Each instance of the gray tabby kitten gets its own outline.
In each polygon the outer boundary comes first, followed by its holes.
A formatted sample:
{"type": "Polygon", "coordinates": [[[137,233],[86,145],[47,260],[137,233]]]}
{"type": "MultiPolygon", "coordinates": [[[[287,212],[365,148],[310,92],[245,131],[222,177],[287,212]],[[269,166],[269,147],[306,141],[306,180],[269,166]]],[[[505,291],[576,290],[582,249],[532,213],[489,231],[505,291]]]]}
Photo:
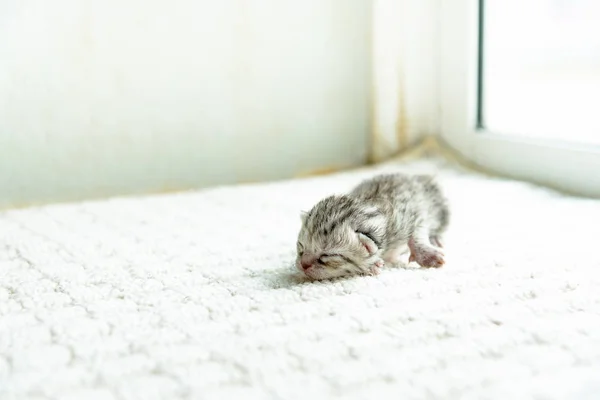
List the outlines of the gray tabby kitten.
{"type": "Polygon", "coordinates": [[[396,264],[407,247],[410,252],[409,262],[416,261],[421,267],[441,267],[444,263],[441,240],[449,221],[449,213],[447,201],[433,177],[424,175],[408,175],[397,173],[377,176],[363,182],[348,194],[330,196],[320,201],[307,213],[302,213],[302,226],[298,237],[296,267],[311,279],[326,279],[357,274],[376,274],[385,263],[396,264]]]}

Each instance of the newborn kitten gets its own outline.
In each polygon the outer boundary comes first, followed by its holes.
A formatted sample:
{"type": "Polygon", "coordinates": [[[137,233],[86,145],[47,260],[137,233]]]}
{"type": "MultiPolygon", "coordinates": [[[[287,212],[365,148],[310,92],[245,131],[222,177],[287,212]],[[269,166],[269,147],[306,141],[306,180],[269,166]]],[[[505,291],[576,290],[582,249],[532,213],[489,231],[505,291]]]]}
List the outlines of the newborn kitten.
{"type": "Polygon", "coordinates": [[[449,221],[449,212],[447,202],[439,187],[432,177],[423,175],[408,175],[397,173],[377,176],[361,183],[347,195],[334,195],[321,200],[307,213],[302,213],[302,226],[298,237],[296,267],[311,279],[326,279],[357,274],[377,274],[384,263],[397,264],[402,253],[407,248],[411,251],[409,262],[416,261],[421,267],[441,267],[444,263],[444,255],[441,249],[441,236],[446,229],[449,221]]]}

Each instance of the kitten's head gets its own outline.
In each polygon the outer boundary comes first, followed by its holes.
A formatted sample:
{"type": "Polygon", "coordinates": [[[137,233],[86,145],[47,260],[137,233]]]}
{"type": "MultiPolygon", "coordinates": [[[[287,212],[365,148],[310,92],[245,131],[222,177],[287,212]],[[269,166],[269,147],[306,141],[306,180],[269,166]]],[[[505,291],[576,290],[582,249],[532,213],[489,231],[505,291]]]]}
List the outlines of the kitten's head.
{"type": "Polygon", "coordinates": [[[311,279],[326,279],[357,274],[367,274],[373,271],[375,262],[379,259],[379,255],[386,228],[386,218],[377,207],[367,204],[345,195],[326,197],[318,203],[307,213],[302,213],[302,226],[298,236],[296,267],[311,279]]]}

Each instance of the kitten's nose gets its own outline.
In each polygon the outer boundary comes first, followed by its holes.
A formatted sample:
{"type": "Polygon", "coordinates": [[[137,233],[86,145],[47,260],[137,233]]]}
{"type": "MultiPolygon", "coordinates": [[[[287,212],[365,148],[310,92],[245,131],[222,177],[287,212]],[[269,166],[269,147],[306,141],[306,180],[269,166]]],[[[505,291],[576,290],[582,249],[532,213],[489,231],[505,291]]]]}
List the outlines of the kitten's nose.
{"type": "Polygon", "coordinates": [[[311,255],[303,254],[301,260],[301,265],[303,269],[303,270],[307,270],[309,268],[313,265],[315,261],[315,257],[311,255]]]}

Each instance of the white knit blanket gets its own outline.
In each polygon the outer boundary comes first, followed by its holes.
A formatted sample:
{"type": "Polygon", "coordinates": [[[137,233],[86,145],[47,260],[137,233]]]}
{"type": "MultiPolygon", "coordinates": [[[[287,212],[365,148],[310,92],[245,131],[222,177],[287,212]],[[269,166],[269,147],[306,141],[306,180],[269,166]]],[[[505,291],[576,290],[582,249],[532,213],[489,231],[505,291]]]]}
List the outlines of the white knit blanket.
{"type": "Polygon", "coordinates": [[[512,399],[599,399],[600,387],[600,202],[567,197],[522,183],[488,178],[456,169],[439,160],[423,160],[321,178],[223,188],[180,194],[111,200],[10,211],[0,215],[0,399],[171,399],[512,399]],[[453,215],[446,242],[447,264],[443,269],[385,268],[379,276],[309,283],[292,268],[300,212],[325,195],[348,189],[362,178],[383,170],[437,171],[450,199],[453,215]]]}

